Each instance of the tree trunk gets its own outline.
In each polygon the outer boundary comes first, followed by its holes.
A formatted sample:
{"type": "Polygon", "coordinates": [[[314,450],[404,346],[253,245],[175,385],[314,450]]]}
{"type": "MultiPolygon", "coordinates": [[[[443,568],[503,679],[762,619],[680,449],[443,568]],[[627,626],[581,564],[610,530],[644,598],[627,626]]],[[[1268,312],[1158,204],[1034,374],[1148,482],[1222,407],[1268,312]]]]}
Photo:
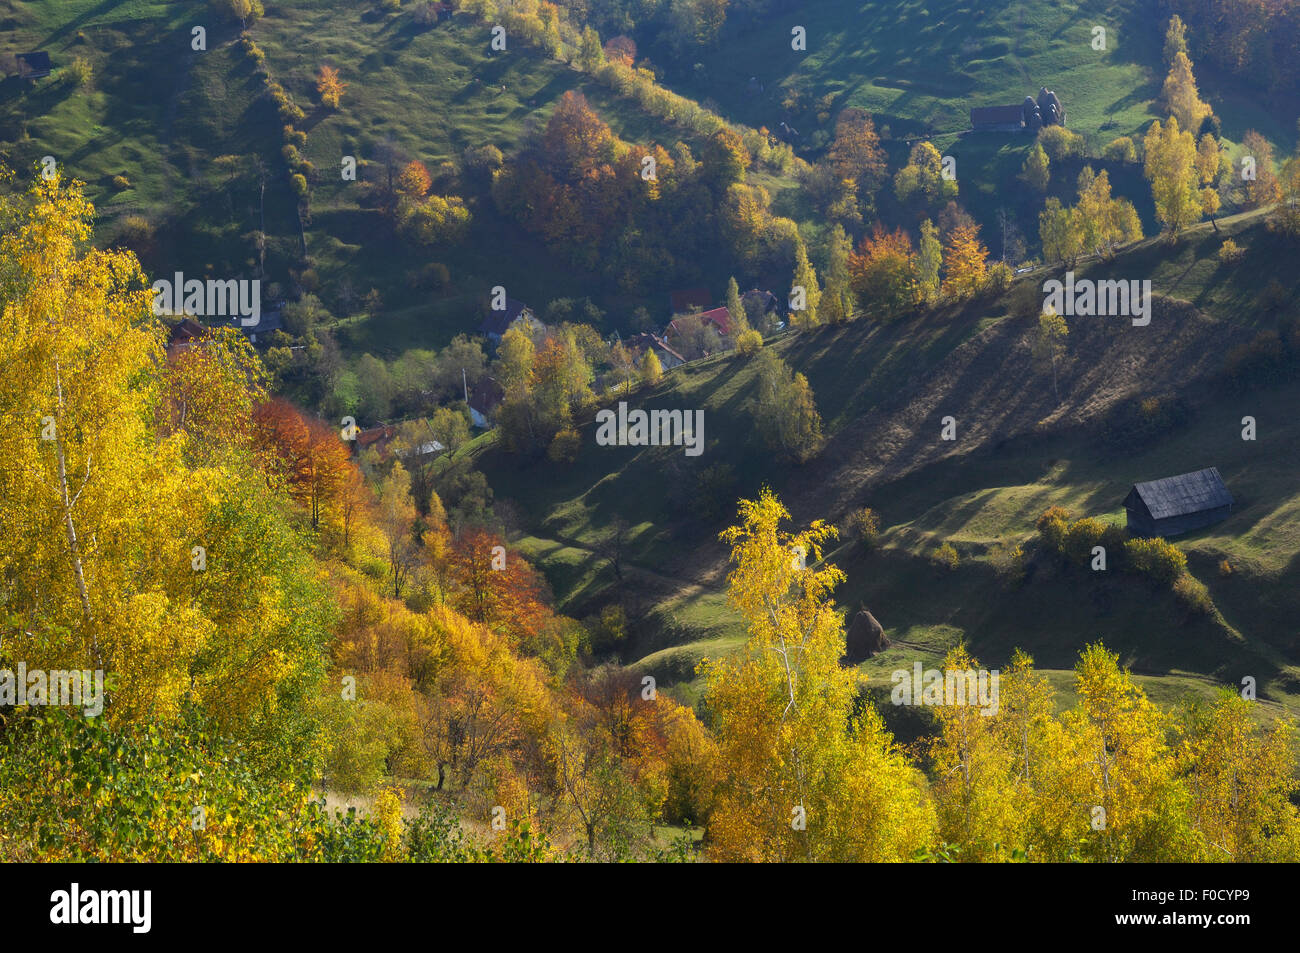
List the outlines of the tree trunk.
{"type": "Polygon", "coordinates": [[[97,640],[90,623],[92,614],[78,537],[73,519],[73,507],[76,499],[70,494],[66,466],[66,458],[62,444],[61,432],[64,406],[59,365],[56,361],[56,389],[58,416],[55,421],[55,448],[60,496],[72,570],[90,640],[91,652],[97,668],[103,667],[97,640]]]}

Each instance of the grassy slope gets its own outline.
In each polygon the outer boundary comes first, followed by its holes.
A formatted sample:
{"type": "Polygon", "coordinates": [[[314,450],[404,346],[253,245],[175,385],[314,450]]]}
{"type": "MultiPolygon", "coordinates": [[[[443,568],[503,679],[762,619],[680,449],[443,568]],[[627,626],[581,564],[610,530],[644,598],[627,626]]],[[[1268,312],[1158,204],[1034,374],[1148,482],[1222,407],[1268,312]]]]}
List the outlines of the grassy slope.
{"type": "MultiPolygon", "coordinates": [[[[895,169],[906,160],[910,137],[929,136],[943,153],[956,158],[960,201],[982,225],[989,245],[998,251],[995,225],[999,208],[1015,214],[1034,246],[1038,203],[1020,202],[1018,178],[1031,139],[1007,134],[967,134],[971,107],[1017,104],[1044,85],[1056,91],[1065,105],[1069,127],[1084,136],[1094,156],[1115,137],[1136,135],[1163,112],[1157,102],[1164,76],[1162,59],[1163,23],[1153,0],[1025,0],[992,6],[961,0],[821,0],[763,22],[729,21],[702,78],[692,69],[669,74],[669,84],[685,95],[710,100],[722,114],[751,125],[776,129],[783,119],[800,131],[799,147],[812,159],[829,142],[838,110],[852,106],[872,112],[895,169]],[[807,27],[808,52],[790,50],[790,28],[796,24],[807,27]],[[1106,27],[1106,50],[1092,49],[1093,27],[1106,27]],[[790,90],[800,93],[798,105],[789,111],[783,105],[790,90]],[[751,92],[750,77],[763,83],[762,92],[751,92]]],[[[1265,103],[1257,92],[1198,68],[1201,91],[1222,119],[1224,141],[1239,144],[1247,129],[1256,128],[1274,142],[1280,156],[1292,153],[1297,131],[1288,119],[1300,110],[1295,94],[1281,102],[1265,103]]],[[[1153,223],[1148,192],[1137,169],[1109,166],[1116,193],[1135,200],[1149,230],[1153,223]]],[[[1078,164],[1055,170],[1052,192],[1072,205],[1078,164]]]]}
{"type": "Polygon", "coordinates": [[[736,496],[770,483],[799,519],[841,518],[852,505],[872,505],[886,526],[880,551],[863,555],[847,544],[831,556],[849,575],[836,598],[850,610],[868,604],[892,637],[908,643],[863,666],[864,677],[881,678],[901,659],[937,659],[961,637],[989,664],[1004,664],[1014,646],[1029,649],[1048,670],[1068,670],[1081,646],[1102,638],[1166,697],[1253,675],[1271,696],[1291,704],[1300,694],[1300,649],[1293,620],[1300,609],[1300,498],[1293,480],[1300,454],[1300,424],[1286,411],[1300,396],[1300,385],[1236,396],[1212,392],[1190,376],[1215,373],[1225,348],[1275,320],[1251,306],[1266,276],[1278,275],[1299,293],[1300,278],[1279,268],[1286,251],[1250,216],[1223,225],[1251,253],[1240,269],[1223,270],[1214,257],[1221,239],[1205,227],[1171,249],[1158,239],[1142,243],[1096,273],[1152,275],[1157,292],[1191,299],[1207,313],[1176,305],[1147,330],[1076,319],[1058,408],[1045,369],[1033,367],[1022,349],[1029,325],[998,302],[885,327],[858,325],[785,338],[773,345],[811,380],[830,440],[824,458],[802,470],[775,464],[753,438],[743,408],[752,388],[752,370],[735,357],[717,358],[671,372],[657,388],[632,395],[633,406],[704,407],[709,449],[693,462],[675,449],[598,448],[589,440],[573,467],[521,463],[482,441],[474,453],[499,494],[516,501],[529,526],[525,549],[540,560],[571,610],[583,612],[612,597],[610,571],[591,553],[618,517],[634,527],[629,561],[657,573],[637,583],[664,599],[654,624],[624,654],[667,680],[690,679],[699,658],[738,645],[744,634],[721,594],[726,554],[715,536],[727,519],[702,520],[684,510],[698,468],[725,461],[736,469],[736,496]],[[1231,519],[1179,541],[1222,612],[1222,620],[1189,620],[1170,596],[1131,578],[1056,571],[1044,561],[1028,585],[1007,591],[995,578],[987,553],[996,543],[1032,538],[1034,518],[1049,504],[1122,522],[1122,498],[1133,481],[1213,464],[1219,466],[1239,502],[1231,519]],[[1191,423],[1134,454],[1107,450],[1084,427],[1120,399],[1185,387],[1196,408],[1191,423]],[[949,408],[958,418],[968,443],[949,453],[937,448],[938,413],[949,408]],[[965,557],[956,573],[939,573],[927,559],[930,549],[951,539],[965,557]],[[1258,442],[1240,440],[1240,418],[1249,413],[1261,422],[1258,442]],[[1003,377],[1007,388],[1026,395],[1022,403],[984,392],[1003,377]],[[1235,572],[1222,578],[1216,566],[1226,556],[1235,572]],[[916,437],[900,443],[892,435],[900,428],[916,437]]]}

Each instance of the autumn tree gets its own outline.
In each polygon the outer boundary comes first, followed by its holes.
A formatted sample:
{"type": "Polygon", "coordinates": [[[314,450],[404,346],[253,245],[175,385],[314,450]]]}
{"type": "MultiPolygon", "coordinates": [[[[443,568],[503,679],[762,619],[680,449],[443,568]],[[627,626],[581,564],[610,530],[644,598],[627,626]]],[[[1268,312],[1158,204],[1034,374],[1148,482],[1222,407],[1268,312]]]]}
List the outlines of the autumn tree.
{"type": "Polygon", "coordinates": [[[914,306],[918,297],[918,263],[909,238],[901,229],[888,233],[878,224],[871,235],[864,236],[857,249],[848,259],[851,286],[868,315],[885,320],[896,318],[914,306]]]}
{"type": "Polygon", "coordinates": [[[1081,235],[1074,229],[1070,209],[1063,207],[1059,199],[1053,196],[1046,200],[1044,209],[1039,215],[1039,232],[1044,260],[1048,262],[1064,261],[1071,268],[1082,253],[1081,235]]]}
{"type": "Polygon", "coordinates": [[[828,240],[828,263],[820,306],[821,317],[827,323],[841,323],[851,319],[856,309],[851,281],[849,262],[853,251],[851,240],[841,225],[837,224],[832,227],[828,240]]]}
{"type": "Polygon", "coordinates": [[[841,111],[837,118],[835,134],[827,153],[827,159],[833,173],[839,181],[849,183],[857,203],[860,217],[870,218],[875,212],[875,197],[887,174],[886,158],[871,116],[859,109],[848,108],[841,111]]]}
{"type": "Polygon", "coordinates": [[[338,69],[327,65],[322,65],[319,69],[316,87],[323,106],[332,109],[338,109],[344,91],[348,85],[340,81],[338,69]]]}
{"type": "Polygon", "coordinates": [[[261,0],[212,0],[212,6],[215,12],[228,19],[238,19],[241,24],[241,28],[246,29],[249,22],[264,15],[264,9],[261,0]]]}
{"type": "Polygon", "coordinates": [[[1166,64],[1172,65],[1179,54],[1187,55],[1188,51],[1186,36],[1186,27],[1181,17],[1175,14],[1169,20],[1164,41],[1163,54],[1166,64]]]}
{"type": "Polygon", "coordinates": [[[730,186],[743,183],[751,161],[749,153],[739,135],[728,128],[723,128],[712,134],[707,141],[701,156],[705,180],[717,194],[725,193],[730,186]]]}
{"type": "Polygon", "coordinates": [[[537,630],[547,613],[544,584],[522,555],[507,553],[503,539],[482,529],[471,529],[463,532],[455,539],[450,556],[452,577],[456,587],[451,603],[468,618],[520,640],[537,630]]]}
{"type": "Polygon", "coordinates": [[[1177,119],[1180,127],[1195,135],[1201,128],[1203,122],[1212,112],[1211,107],[1200,99],[1190,60],[1185,52],[1176,52],[1170,70],[1162,89],[1162,101],[1170,116],[1177,119]]]}
{"type": "Polygon", "coordinates": [[[1063,717],[1064,728],[1080,743],[1073,756],[1060,759],[1064,762],[1077,759],[1076,774],[1060,778],[1076,800],[1068,823],[1083,834],[1079,850],[1082,857],[1099,862],[1157,862],[1197,855],[1196,836],[1189,821],[1187,791],[1180,779],[1176,753],[1169,743],[1171,721],[1118,665],[1118,656],[1098,644],[1085,648],[1075,669],[1079,705],[1063,717]]]}
{"type": "Polygon", "coordinates": [[[1221,206],[1224,181],[1230,173],[1220,143],[1211,132],[1206,132],[1200,138],[1197,149],[1196,166],[1200,187],[1200,201],[1202,213],[1209,218],[1216,235],[1219,230],[1215,217],[1221,206]]]}
{"type": "Polygon", "coordinates": [[[803,242],[799,241],[796,245],[791,297],[801,296],[803,307],[795,310],[792,317],[792,323],[798,327],[815,327],[820,323],[818,309],[821,299],[821,291],[815,270],[809,260],[803,242]]]}
{"type": "Polygon", "coordinates": [[[1159,120],[1154,121],[1145,138],[1145,174],[1151,185],[1158,220],[1163,224],[1171,241],[1186,227],[1201,217],[1202,209],[1196,160],[1196,144],[1191,133],[1181,130],[1178,119],[1172,115],[1163,127],[1159,120]]]}
{"type": "Polygon", "coordinates": [[[1253,178],[1246,178],[1244,186],[1247,208],[1257,209],[1276,204],[1280,200],[1281,190],[1274,169],[1274,154],[1272,144],[1262,135],[1253,129],[1247,131],[1243,138],[1243,156],[1253,159],[1253,178]]]}
{"type": "Polygon", "coordinates": [[[770,349],[764,349],[757,359],[757,396],[751,407],[757,429],[771,448],[782,452],[800,463],[805,462],[821,450],[823,441],[820,416],[817,411],[810,386],[802,373],[796,374],[770,349]]]}
{"type": "Polygon", "coordinates": [[[400,462],[395,464],[380,485],[376,518],[385,540],[394,598],[401,598],[402,589],[417,559],[417,546],[411,534],[416,515],[416,509],[410,493],[411,483],[409,474],[400,462]]]}
{"type": "Polygon", "coordinates": [[[317,419],[304,416],[286,400],[277,398],[257,409],[255,420],[268,468],[286,482],[290,495],[307,509],[313,530],[319,527],[326,508],[332,504],[349,462],[338,430],[317,419]]]}
{"type": "Polygon", "coordinates": [[[943,251],[937,228],[932,220],[927,219],[921,225],[919,246],[915,261],[915,293],[919,301],[932,304],[938,300],[941,285],[940,274],[943,261],[943,251]]]}
{"type": "Polygon", "coordinates": [[[399,196],[408,200],[417,201],[423,198],[429,191],[432,186],[432,178],[425,164],[417,160],[412,160],[403,167],[397,178],[396,187],[399,196]]]}
{"type": "Polygon", "coordinates": [[[835,529],[818,521],[802,532],[791,534],[780,526],[789,514],[768,489],[757,499],[740,502],[740,523],[721,535],[732,551],[727,600],[746,623],[748,639],[742,652],[705,664],[706,704],[714,721],[721,760],[726,769],[709,822],[710,854],[721,861],[875,861],[904,859],[928,842],[933,821],[915,772],[893,742],[870,704],[854,718],[854,670],[840,665],[845,646],[842,625],[829,594],[844,576],[835,566],[819,565],[823,546],[835,536],[835,529]]]}
{"type": "Polygon", "coordinates": [[[1249,712],[1253,704],[1231,690],[1222,690],[1211,703],[1196,706],[1189,710],[1181,754],[1192,793],[1192,820],[1212,851],[1211,859],[1235,862],[1293,862],[1300,854],[1300,816],[1292,800],[1297,787],[1293,769],[1294,725],[1278,720],[1270,728],[1261,728],[1249,712]]]}
{"type": "Polygon", "coordinates": [[[211,328],[196,342],[171,352],[165,365],[159,425],[162,432],[171,435],[185,434],[184,450],[188,464],[199,465],[229,462],[234,457],[253,450],[256,431],[253,420],[254,409],[266,399],[267,374],[246,336],[231,328],[211,328]]]}
{"type": "Polygon", "coordinates": [[[253,466],[248,439],[253,432],[250,397],[261,379],[254,356],[222,334],[198,340],[170,366],[164,359],[165,326],[150,313],[150,293],[133,254],[89,248],[93,212],[79,184],[55,176],[0,200],[0,404],[10,424],[0,429],[0,493],[6,501],[0,520],[0,569],[7,612],[20,615],[24,625],[4,635],[5,651],[36,669],[99,669],[112,675],[103,715],[112,724],[175,724],[186,701],[223,733],[246,743],[247,758],[265,770],[296,771],[313,760],[305,699],[321,675],[320,647],[328,629],[325,593],[312,570],[305,540],[285,516],[284,499],[253,466]]]}
{"type": "MultiPolygon", "coordinates": [[[[933,708],[939,730],[927,743],[934,779],[932,790],[940,841],[957,846],[962,860],[973,862],[1009,860],[1029,846],[1029,825],[1022,805],[1027,786],[1020,775],[1016,747],[1007,743],[1007,737],[997,717],[1001,712],[1001,697],[996,712],[970,702],[969,694],[954,692],[951,698],[945,693],[933,708]]],[[[948,651],[940,670],[957,686],[966,687],[967,680],[978,676],[979,664],[962,644],[948,651]]]]}
{"type": "Polygon", "coordinates": [[[1050,161],[1041,144],[1036,141],[1029,153],[1022,168],[1020,176],[1031,188],[1040,193],[1045,193],[1050,183],[1050,161]]]}
{"type": "Polygon", "coordinates": [[[900,202],[906,204],[916,199],[929,208],[937,208],[957,197],[958,189],[955,179],[944,178],[942,167],[942,157],[935,146],[928,141],[919,141],[912,147],[908,162],[894,177],[895,194],[900,202]]]}
{"type": "Polygon", "coordinates": [[[658,383],[662,376],[662,365],[653,348],[647,348],[642,358],[639,370],[642,380],[651,385],[658,383]]]}
{"type": "Polygon", "coordinates": [[[725,297],[725,301],[732,335],[743,332],[749,325],[747,316],[741,300],[738,283],[733,275],[728,281],[725,297]]]}
{"type": "Polygon", "coordinates": [[[576,61],[584,71],[591,72],[595,70],[605,62],[606,57],[601,45],[599,36],[595,29],[588,25],[583,30],[580,38],[576,61]]]}
{"type": "Polygon", "coordinates": [[[943,258],[945,266],[945,274],[942,287],[944,295],[960,300],[972,297],[980,292],[986,284],[988,252],[979,238],[979,229],[977,225],[963,224],[949,231],[945,238],[943,258]]]}
{"type": "Polygon", "coordinates": [[[1078,181],[1078,201],[1070,213],[1070,229],[1074,233],[1071,239],[1083,253],[1111,257],[1116,246],[1141,239],[1142,235],[1140,220],[1131,202],[1112,197],[1108,172],[1094,173],[1089,165],[1080,174],[1078,181]]]}
{"type": "Polygon", "coordinates": [[[1047,307],[1040,316],[1033,343],[1033,351],[1036,358],[1050,365],[1052,370],[1054,394],[1059,403],[1059,390],[1057,384],[1057,364],[1065,352],[1068,327],[1064,318],[1047,307]]]}

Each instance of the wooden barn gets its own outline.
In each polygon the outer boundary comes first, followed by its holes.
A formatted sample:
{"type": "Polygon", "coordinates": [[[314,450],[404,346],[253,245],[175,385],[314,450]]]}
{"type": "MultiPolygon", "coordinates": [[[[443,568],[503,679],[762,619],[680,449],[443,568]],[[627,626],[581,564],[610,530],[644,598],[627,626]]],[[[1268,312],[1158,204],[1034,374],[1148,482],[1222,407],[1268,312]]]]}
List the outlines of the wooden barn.
{"type": "Polygon", "coordinates": [[[1169,537],[1193,531],[1224,519],[1230,514],[1234,501],[1216,468],[1212,467],[1193,472],[1134,485],[1125,499],[1128,532],[1135,537],[1169,537]]]}
{"type": "Polygon", "coordinates": [[[52,66],[48,52],[41,51],[17,54],[16,59],[20,78],[30,80],[47,77],[51,74],[52,66]]]}
{"type": "Polygon", "coordinates": [[[1025,129],[1022,105],[1013,106],[979,107],[970,109],[970,118],[972,129],[978,132],[1017,132],[1025,129]]]}

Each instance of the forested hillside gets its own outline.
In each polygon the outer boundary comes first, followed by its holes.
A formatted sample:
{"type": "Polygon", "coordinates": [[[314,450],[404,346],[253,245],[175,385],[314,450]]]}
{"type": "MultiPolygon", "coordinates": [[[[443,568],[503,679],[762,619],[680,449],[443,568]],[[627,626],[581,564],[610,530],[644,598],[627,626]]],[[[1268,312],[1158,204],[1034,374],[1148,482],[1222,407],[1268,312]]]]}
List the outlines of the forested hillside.
{"type": "Polygon", "coordinates": [[[1300,860],[1300,492],[1300,426],[1291,410],[1300,394],[1300,104],[1297,3],[1017,2],[994,12],[957,0],[796,4],[775,0],[388,0],[351,6],[331,0],[0,0],[0,861],[1244,862],[1300,860]]]}

